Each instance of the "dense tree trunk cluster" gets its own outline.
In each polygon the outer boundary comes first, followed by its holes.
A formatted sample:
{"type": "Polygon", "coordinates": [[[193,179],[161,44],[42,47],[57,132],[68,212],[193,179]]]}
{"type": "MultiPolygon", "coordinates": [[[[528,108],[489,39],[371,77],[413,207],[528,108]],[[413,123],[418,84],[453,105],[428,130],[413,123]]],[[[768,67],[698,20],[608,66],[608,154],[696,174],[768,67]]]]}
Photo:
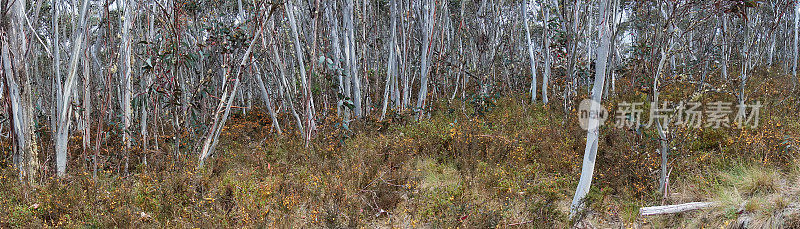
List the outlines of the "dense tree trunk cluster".
{"type": "MultiPolygon", "coordinates": [[[[772,67],[797,81],[799,4],[787,0],[761,1],[741,0],[709,1],[535,0],[516,2],[488,0],[462,1],[412,0],[364,1],[355,0],[269,1],[145,0],[23,1],[3,0],[0,24],[2,64],[3,137],[13,143],[12,160],[22,177],[33,183],[40,171],[54,171],[60,178],[78,169],[69,166],[77,155],[91,161],[95,175],[100,161],[116,160],[125,174],[131,166],[146,164],[149,151],[198,156],[200,165],[212,155],[231,111],[248,112],[256,103],[267,109],[275,135],[294,134],[307,142],[318,136],[317,127],[329,116],[337,116],[345,129],[355,120],[384,119],[390,114],[407,115],[424,120],[437,100],[475,101],[499,94],[527,93],[532,104],[546,105],[556,100],[568,115],[583,89],[598,105],[604,97],[613,96],[617,77],[626,77],[649,92],[654,103],[665,80],[681,79],[697,83],[699,92],[711,78],[730,83],[729,92],[743,104],[747,99],[745,84],[756,67],[772,67]],[[69,147],[70,136],[82,136],[82,154],[69,147]],[[121,144],[122,152],[100,152],[108,144],[121,144]],[[41,161],[40,151],[56,160],[41,161]],[[46,134],[52,143],[40,142],[46,134]],[[169,141],[160,137],[171,134],[169,141]]],[[[589,191],[599,133],[597,129],[588,131],[584,167],[573,205],[573,213],[583,204],[579,201],[589,191]]],[[[658,123],[662,144],[667,145],[669,124],[658,123]]],[[[669,147],[663,147],[664,161],[669,147]]]]}

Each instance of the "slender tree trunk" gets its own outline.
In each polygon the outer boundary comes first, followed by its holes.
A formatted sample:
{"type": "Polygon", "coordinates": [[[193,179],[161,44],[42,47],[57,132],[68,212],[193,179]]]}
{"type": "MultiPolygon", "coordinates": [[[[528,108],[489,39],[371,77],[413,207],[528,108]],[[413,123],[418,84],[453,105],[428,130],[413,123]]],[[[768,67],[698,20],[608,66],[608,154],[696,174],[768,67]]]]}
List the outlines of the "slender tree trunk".
{"type": "MultiPolygon", "coordinates": [[[[304,133],[304,127],[303,122],[296,110],[294,105],[292,93],[289,92],[290,87],[289,83],[286,77],[286,67],[280,55],[278,50],[277,42],[271,42],[274,60],[279,71],[280,78],[279,80],[279,93],[281,94],[282,100],[285,106],[288,105],[291,112],[296,121],[297,129],[301,134],[304,133]]],[[[270,30],[275,31],[274,27],[274,23],[270,20],[270,30]]]]}
{"type": "MultiPolygon", "coordinates": [[[[390,0],[390,10],[391,16],[390,41],[388,46],[389,52],[387,67],[387,76],[386,83],[384,87],[384,94],[383,99],[382,110],[380,120],[384,120],[386,112],[390,95],[393,90],[392,84],[396,78],[396,56],[395,49],[397,40],[396,35],[396,25],[397,15],[396,0],[390,0]]],[[[396,99],[393,103],[397,103],[396,99]]]]}
{"type": "Polygon", "coordinates": [[[722,51],[721,49],[722,55],[722,75],[724,80],[728,80],[728,67],[729,53],[731,48],[728,41],[727,30],[728,32],[728,25],[727,18],[724,14],[719,18],[722,22],[722,51]]]}
{"type": "Polygon", "coordinates": [[[530,86],[531,100],[532,103],[536,101],[537,97],[537,78],[536,61],[534,51],[535,53],[535,48],[534,44],[531,39],[528,16],[528,7],[531,1],[523,1],[521,4],[522,12],[524,20],[524,24],[526,36],[528,47],[528,52],[530,60],[531,76],[531,82],[530,86]]]}
{"type": "Polygon", "coordinates": [[[122,29],[122,41],[120,54],[121,80],[122,99],[121,103],[123,127],[122,133],[123,135],[123,141],[125,165],[124,168],[126,173],[128,172],[129,160],[131,145],[132,144],[130,130],[131,132],[132,110],[131,104],[132,94],[132,62],[131,58],[132,54],[132,43],[131,32],[135,16],[135,2],[131,0],[123,0],[124,4],[124,13],[122,29]]]}
{"type": "MultiPolygon", "coordinates": [[[[337,11],[338,13],[337,0],[328,0],[328,7],[326,10],[326,17],[329,22],[329,29],[331,46],[333,51],[333,67],[336,68],[335,73],[337,77],[338,83],[337,87],[339,95],[337,95],[337,116],[342,117],[343,112],[347,112],[343,107],[343,98],[339,98],[340,96],[346,94],[344,88],[345,82],[343,71],[338,70],[342,67],[341,61],[342,57],[341,47],[341,43],[339,37],[339,30],[340,26],[338,21],[338,17],[336,14],[337,11]]],[[[345,116],[344,119],[348,119],[345,116]]]]}
{"type": "MultiPolygon", "coordinates": [[[[589,121],[589,129],[587,132],[587,141],[585,149],[582,168],[579,183],[570,207],[570,218],[575,217],[578,212],[582,211],[585,205],[584,199],[590,190],[597,152],[599,135],[599,120],[592,114],[589,121]]],[[[592,92],[592,104],[590,108],[592,112],[599,113],[603,90],[603,87],[606,76],[606,69],[608,53],[610,45],[611,31],[609,30],[608,23],[605,19],[609,18],[609,0],[600,0],[599,15],[601,17],[597,25],[600,38],[600,42],[597,53],[595,77],[592,92]]]]}
{"type": "MultiPolygon", "coordinates": [[[[659,151],[661,155],[661,169],[659,183],[659,192],[663,193],[667,191],[668,169],[669,142],[667,140],[667,133],[666,129],[661,126],[669,125],[666,123],[662,124],[660,121],[656,123],[658,132],[660,145],[661,147],[659,151]]],[[[653,103],[654,106],[660,106],[656,103],[653,103]]]]}
{"type": "Polygon", "coordinates": [[[356,118],[361,117],[362,111],[361,92],[360,79],[358,75],[358,63],[357,65],[358,56],[355,49],[354,22],[354,0],[347,0],[347,5],[344,16],[346,19],[346,34],[347,32],[346,47],[348,50],[349,56],[348,60],[349,60],[348,66],[350,69],[350,78],[352,87],[351,90],[352,102],[354,106],[353,113],[356,118]]]}
{"type": "MultiPolygon", "coordinates": [[[[257,41],[262,33],[264,24],[262,24],[256,32],[254,36],[237,67],[237,72],[235,76],[231,81],[234,81],[232,86],[226,85],[215,112],[214,120],[208,134],[205,139],[203,147],[199,157],[199,167],[203,166],[206,159],[213,154],[215,148],[218,141],[218,138],[228,118],[235,96],[236,95],[241,81],[240,78],[244,67],[249,61],[250,56],[256,41],[257,41]]],[[[229,71],[226,71],[224,76],[226,79],[230,76],[229,71]]]]}
{"type": "Polygon", "coordinates": [[[315,129],[315,126],[313,105],[313,97],[311,94],[310,86],[306,76],[306,71],[304,61],[303,59],[302,44],[299,39],[299,32],[294,14],[294,8],[292,0],[288,0],[285,5],[287,15],[288,16],[293,38],[297,61],[298,61],[300,76],[303,93],[303,103],[306,110],[306,129],[304,134],[307,144],[309,140],[310,142],[311,134],[315,129]]]}
{"type": "Polygon", "coordinates": [[[798,79],[797,69],[798,63],[798,57],[800,53],[800,47],[798,44],[798,38],[800,22],[800,3],[796,2],[795,3],[795,7],[794,30],[794,52],[792,66],[793,82],[793,86],[796,86],[798,79]]]}
{"type": "Polygon", "coordinates": [[[551,73],[551,63],[550,40],[549,27],[547,22],[549,21],[549,9],[544,8],[544,19],[543,40],[544,44],[543,51],[544,60],[545,64],[542,82],[542,101],[545,105],[549,102],[548,97],[548,90],[549,80],[551,73]]]}
{"type": "Polygon", "coordinates": [[[425,101],[428,91],[429,55],[434,24],[435,3],[431,0],[423,0],[423,40],[420,59],[420,88],[416,106],[418,119],[422,118],[425,107],[425,101]]]}
{"type": "Polygon", "coordinates": [[[262,98],[269,113],[270,117],[272,121],[273,129],[274,127],[279,136],[280,135],[283,134],[279,124],[273,107],[272,106],[269,96],[269,94],[262,79],[261,73],[259,68],[255,61],[253,63],[257,73],[252,77],[256,78],[259,88],[262,94],[262,98]]]}
{"type": "MultiPolygon", "coordinates": [[[[83,72],[83,100],[82,104],[83,118],[84,125],[82,138],[83,154],[84,156],[88,156],[90,151],[91,143],[91,129],[92,121],[91,123],[92,105],[91,101],[92,99],[91,88],[90,67],[90,61],[84,57],[83,62],[84,67],[83,72]]],[[[88,46],[89,41],[87,36],[86,42],[88,46]]]]}
{"type": "MultiPolygon", "coordinates": [[[[60,40],[60,33],[59,24],[61,4],[55,0],[51,3],[53,8],[54,14],[52,18],[53,36],[53,71],[54,69],[53,85],[55,96],[53,107],[51,123],[50,127],[53,135],[57,135],[58,121],[61,109],[60,106],[62,99],[62,95],[63,91],[62,87],[61,76],[60,40]]],[[[57,141],[55,145],[59,144],[57,141]]]]}

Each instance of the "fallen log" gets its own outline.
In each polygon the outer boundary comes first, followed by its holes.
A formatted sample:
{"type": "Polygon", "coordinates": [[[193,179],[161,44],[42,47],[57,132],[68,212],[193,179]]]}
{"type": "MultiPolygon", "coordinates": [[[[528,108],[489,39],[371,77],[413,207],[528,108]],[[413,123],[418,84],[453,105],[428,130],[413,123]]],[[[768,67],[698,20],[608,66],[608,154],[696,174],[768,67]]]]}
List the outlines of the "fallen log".
{"type": "Polygon", "coordinates": [[[656,206],[648,207],[644,207],[640,208],[640,214],[643,216],[657,215],[678,213],[688,211],[697,210],[710,207],[715,205],[715,202],[690,202],[692,203],[687,203],[675,205],[656,206]]]}

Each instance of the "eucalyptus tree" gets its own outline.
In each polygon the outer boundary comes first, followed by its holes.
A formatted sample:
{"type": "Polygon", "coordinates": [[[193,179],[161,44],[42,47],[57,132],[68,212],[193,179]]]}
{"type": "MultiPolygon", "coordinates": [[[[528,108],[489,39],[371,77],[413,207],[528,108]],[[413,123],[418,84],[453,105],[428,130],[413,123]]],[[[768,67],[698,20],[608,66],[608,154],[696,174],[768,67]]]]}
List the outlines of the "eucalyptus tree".
{"type": "Polygon", "coordinates": [[[351,88],[350,95],[352,99],[353,109],[353,113],[356,118],[361,117],[362,111],[361,84],[358,71],[358,53],[356,53],[354,19],[355,15],[354,8],[354,0],[346,0],[346,4],[344,12],[345,26],[345,54],[351,88]]]}
{"type": "MultiPolygon", "coordinates": [[[[263,22],[254,33],[254,35],[242,56],[240,61],[236,67],[236,75],[230,78],[231,83],[225,84],[224,90],[214,114],[214,118],[212,126],[204,140],[202,151],[200,152],[199,159],[199,166],[202,167],[206,159],[211,155],[212,155],[217,144],[219,136],[229,116],[235,96],[241,83],[241,76],[246,65],[250,63],[250,57],[255,44],[262,32],[265,24],[263,22]]],[[[224,71],[224,78],[226,79],[230,77],[230,71],[224,71]]]]}
{"type": "Polygon", "coordinates": [[[4,23],[0,24],[0,61],[2,61],[4,97],[7,101],[7,112],[11,125],[10,130],[13,141],[13,162],[19,169],[19,179],[34,183],[39,168],[38,156],[39,152],[38,139],[34,129],[35,119],[33,101],[34,93],[33,76],[27,75],[28,67],[25,56],[28,49],[28,42],[25,25],[26,17],[26,1],[7,1],[0,3],[4,10],[1,18],[4,23]]]}
{"type": "Polygon", "coordinates": [[[435,17],[435,5],[433,0],[421,0],[422,20],[422,44],[420,58],[420,88],[418,94],[416,105],[417,115],[418,119],[422,117],[425,107],[425,102],[428,92],[428,75],[430,70],[429,61],[429,55],[431,47],[431,42],[433,34],[433,30],[435,17]]]}
{"type": "MultiPolygon", "coordinates": [[[[590,111],[595,114],[600,113],[604,82],[606,78],[606,71],[608,56],[611,40],[611,32],[607,20],[610,16],[610,7],[609,0],[600,0],[599,5],[597,29],[600,41],[595,62],[595,74],[591,97],[592,102],[590,106],[590,111]]],[[[590,189],[594,170],[597,153],[599,136],[599,119],[594,115],[590,115],[587,134],[587,139],[585,148],[582,168],[578,185],[570,207],[570,217],[573,218],[585,207],[585,198],[590,189]]]]}
{"type": "Polygon", "coordinates": [[[542,82],[542,102],[546,105],[549,101],[548,96],[548,92],[549,80],[551,75],[552,65],[552,56],[550,47],[551,45],[551,37],[550,26],[548,22],[551,20],[550,15],[550,5],[541,7],[543,15],[543,30],[542,35],[543,49],[542,53],[544,61],[543,75],[542,82]]]}
{"type": "Polygon", "coordinates": [[[389,55],[387,65],[387,74],[384,89],[382,108],[380,119],[383,120],[385,116],[390,98],[395,105],[399,102],[396,88],[397,86],[397,68],[396,63],[397,55],[395,51],[397,44],[397,0],[390,0],[390,15],[391,13],[390,22],[390,40],[387,47],[389,55]]]}
{"type": "Polygon", "coordinates": [[[792,67],[793,83],[795,87],[798,81],[797,69],[798,61],[798,57],[800,52],[800,48],[798,44],[798,38],[800,22],[800,3],[796,2],[795,1],[794,20],[794,52],[792,64],[792,67]]]}
{"type": "Polygon", "coordinates": [[[520,3],[521,7],[520,6],[524,20],[523,22],[524,24],[526,37],[528,48],[528,52],[530,60],[531,78],[530,88],[531,98],[531,102],[535,102],[537,97],[536,95],[537,91],[537,76],[536,67],[535,48],[535,44],[532,42],[530,33],[531,33],[529,26],[529,15],[528,10],[531,4],[531,1],[524,1],[520,3]]]}
{"type": "Polygon", "coordinates": [[[303,58],[302,44],[300,43],[299,36],[299,29],[296,21],[294,5],[291,0],[288,0],[285,4],[285,10],[291,29],[295,50],[295,54],[299,68],[302,92],[303,97],[302,101],[305,108],[306,122],[305,137],[307,142],[310,141],[311,133],[316,129],[314,119],[315,113],[313,109],[313,96],[311,95],[310,82],[307,80],[305,64],[303,58]]]}
{"type": "MultiPolygon", "coordinates": [[[[58,123],[56,139],[56,152],[57,176],[62,177],[66,174],[67,158],[67,144],[70,127],[70,104],[73,93],[73,88],[76,83],[76,78],[79,62],[83,53],[83,43],[85,40],[85,33],[87,29],[86,16],[89,4],[89,0],[84,0],[81,9],[79,16],[79,24],[76,31],[76,34],[71,53],[68,74],[63,86],[63,91],[60,97],[58,108],[60,109],[58,115],[58,123]]],[[[55,26],[57,29],[57,20],[54,21],[55,26]]],[[[58,78],[61,76],[57,75],[54,77],[58,78]]],[[[55,68],[61,67],[56,65],[55,68]]]]}
{"type": "Polygon", "coordinates": [[[122,111],[123,127],[122,131],[123,139],[123,154],[125,161],[125,171],[127,172],[129,163],[130,149],[132,145],[131,133],[132,111],[131,101],[133,94],[132,80],[133,76],[132,59],[132,48],[133,44],[131,32],[136,15],[136,2],[133,0],[123,0],[123,16],[121,19],[123,24],[121,28],[122,38],[120,49],[120,65],[121,70],[120,75],[121,97],[122,97],[120,106],[122,111]]]}

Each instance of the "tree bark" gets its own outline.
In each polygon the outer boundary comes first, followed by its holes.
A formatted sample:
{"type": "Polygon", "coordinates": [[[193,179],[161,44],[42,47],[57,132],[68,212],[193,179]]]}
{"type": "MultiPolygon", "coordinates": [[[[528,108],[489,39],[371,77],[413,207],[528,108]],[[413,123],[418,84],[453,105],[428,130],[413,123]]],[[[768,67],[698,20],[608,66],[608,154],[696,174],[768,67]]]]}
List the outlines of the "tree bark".
{"type": "Polygon", "coordinates": [[[62,95],[58,106],[60,109],[58,117],[58,126],[56,142],[56,155],[57,175],[60,177],[64,177],[66,173],[67,158],[68,150],[68,140],[70,125],[69,114],[71,97],[73,93],[73,88],[75,84],[79,60],[83,52],[83,43],[85,40],[85,15],[87,11],[89,3],[89,0],[84,0],[83,3],[82,9],[79,16],[80,18],[79,26],[77,28],[75,39],[71,54],[68,75],[64,83],[62,95]]]}
{"type": "Polygon", "coordinates": [[[524,20],[524,24],[526,36],[528,47],[528,52],[530,60],[531,76],[530,92],[531,94],[531,103],[536,102],[537,96],[537,75],[535,53],[534,55],[535,50],[535,46],[531,39],[529,24],[528,13],[528,7],[531,1],[523,1],[521,4],[522,12],[524,20]]]}
{"type": "MultiPolygon", "coordinates": [[[[599,133],[599,120],[594,116],[590,116],[589,125],[590,129],[587,132],[587,139],[580,178],[570,209],[570,217],[574,218],[578,212],[582,211],[585,205],[584,200],[589,191],[592,180],[597,152],[599,133]]],[[[598,25],[598,31],[600,38],[600,42],[597,53],[595,77],[591,95],[593,102],[590,108],[592,112],[599,112],[603,91],[603,87],[606,76],[606,69],[608,53],[610,45],[611,32],[609,29],[607,19],[609,16],[609,0],[600,0],[599,13],[600,19],[598,25]]]]}
{"type": "Polygon", "coordinates": [[[33,184],[36,180],[36,175],[39,170],[37,136],[34,130],[35,119],[33,101],[34,89],[32,83],[32,78],[27,75],[27,65],[25,55],[28,49],[25,27],[25,1],[3,1],[4,5],[6,23],[2,23],[0,34],[4,34],[0,39],[0,58],[2,62],[4,81],[7,114],[12,125],[11,130],[13,139],[14,163],[19,169],[19,178],[33,184]]]}
{"type": "Polygon", "coordinates": [[[420,64],[420,88],[416,105],[418,119],[422,118],[425,107],[425,102],[428,92],[429,55],[434,24],[435,3],[431,0],[423,0],[423,33],[423,40],[421,49],[420,64]]]}

